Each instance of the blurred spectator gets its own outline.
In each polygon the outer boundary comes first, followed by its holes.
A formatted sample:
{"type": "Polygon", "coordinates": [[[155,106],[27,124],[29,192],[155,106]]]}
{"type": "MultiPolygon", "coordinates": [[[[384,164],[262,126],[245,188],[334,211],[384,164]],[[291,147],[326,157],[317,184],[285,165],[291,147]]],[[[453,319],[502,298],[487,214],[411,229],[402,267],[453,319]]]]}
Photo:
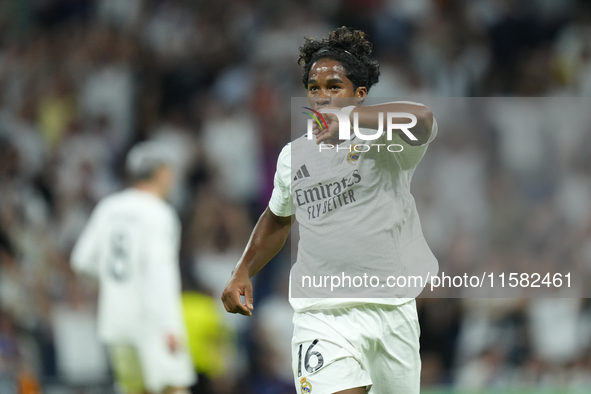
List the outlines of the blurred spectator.
{"type": "Polygon", "coordinates": [[[203,123],[203,143],[206,148],[204,153],[217,170],[214,178],[217,188],[221,194],[237,201],[244,201],[250,204],[256,200],[261,181],[260,176],[261,171],[260,160],[260,142],[257,134],[255,121],[249,113],[243,110],[230,108],[213,100],[209,104],[208,112],[209,116],[203,123]]]}

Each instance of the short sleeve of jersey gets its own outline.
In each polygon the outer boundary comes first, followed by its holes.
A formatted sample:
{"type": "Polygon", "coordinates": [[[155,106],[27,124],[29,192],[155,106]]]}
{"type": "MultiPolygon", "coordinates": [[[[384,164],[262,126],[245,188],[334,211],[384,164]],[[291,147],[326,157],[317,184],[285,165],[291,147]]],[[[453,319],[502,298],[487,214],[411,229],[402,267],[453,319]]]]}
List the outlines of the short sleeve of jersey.
{"type": "Polygon", "coordinates": [[[95,208],[92,213],[87,224],[77,240],[71,254],[71,262],[72,266],[75,270],[89,275],[99,276],[99,268],[97,259],[101,229],[104,218],[103,210],[104,204],[99,203],[95,208]]]}
{"type": "Polygon", "coordinates": [[[277,166],[274,178],[274,187],[271,198],[269,202],[269,208],[275,215],[283,217],[292,216],[291,183],[291,145],[287,144],[282,150],[277,161],[277,166]]]}
{"type": "MultiPolygon", "coordinates": [[[[419,163],[424,155],[428,145],[434,140],[438,132],[438,126],[435,118],[433,118],[433,123],[431,132],[428,141],[421,145],[416,145],[414,146],[407,143],[397,134],[393,135],[393,142],[402,146],[404,150],[396,153],[395,157],[400,166],[404,170],[414,169],[419,163]]],[[[355,106],[342,107],[342,111],[349,115],[354,110],[355,106]]],[[[393,103],[421,105],[423,104],[407,101],[398,101],[393,103]]]]}

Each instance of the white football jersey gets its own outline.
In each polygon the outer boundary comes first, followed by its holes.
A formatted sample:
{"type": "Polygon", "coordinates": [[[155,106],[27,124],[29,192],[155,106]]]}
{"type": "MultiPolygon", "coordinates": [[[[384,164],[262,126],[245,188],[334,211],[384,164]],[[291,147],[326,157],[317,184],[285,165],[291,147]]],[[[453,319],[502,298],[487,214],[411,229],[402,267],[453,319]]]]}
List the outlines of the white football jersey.
{"type": "Polygon", "coordinates": [[[180,294],[181,289],[178,262],[180,227],[179,221],[173,209],[165,202],[150,193],[131,188],[103,199],[94,210],[87,225],[78,240],[72,252],[71,260],[74,270],[98,277],[100,284],[98,322],[100,338],[107,343],[136,343],[159,332],[185,336],[185,328],[182,314],[180,294]]]}
{"type": "MultiPolygon", "coordinates": [[[[305,135],[285,146],[279,157],[273,193],[269,205],[272,212],[280,217],[294,214],[299,224],[300,237],[296,262],[292,268],[290,282],[290,302],[297,312],[343,306],[360,303],[377,303],[399,305],[407,302],[418,295],[426,283],[427,277],[438,274],[437,262],[423,236],[414,200],[410,192],[411,178],[427,147],[437,134],[437,124],[435,120],[429,141],[421,146],[412,146],[406,143],[396,133],[389,142],[385,133],[376,141],[365,141],[352,136],[350,146],[359,145],[358,149],[347,150],[349,143],[342,143],[338,149],[319,149],[314,140],[308,140],[305,135]],[[389,278],[403,277],[405,281],[392,282],[389,278]]],[[[375,131],[361,129],[363,135],[373,135],[375,131]]],[[[341,109],[348,114],[353,110],[352,106],[341,109]]]]}

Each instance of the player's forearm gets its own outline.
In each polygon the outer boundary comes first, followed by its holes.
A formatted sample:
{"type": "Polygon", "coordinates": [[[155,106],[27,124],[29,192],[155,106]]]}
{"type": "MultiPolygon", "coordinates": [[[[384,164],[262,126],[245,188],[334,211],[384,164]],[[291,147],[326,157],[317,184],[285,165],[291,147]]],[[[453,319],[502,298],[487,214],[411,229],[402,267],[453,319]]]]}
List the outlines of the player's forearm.
{"type": "MultiPolygon", "coordinates": [[[[357,107],[351,112],[350,116],[351,124],[353,124],[354,114],[358,113],[358,124],[360,128],[379,129],[379,114],[381,113],[383,123],[382,124],[385,131],[387,123],[387,113],[398,112],[413,114],[417,119],[417,124],[408,130],[417,138],[417,141],[413,141],[407,138],[400,129],[395,129],[395,133],[402,133],[401,136],[405,141],[411,145],[421,145],[428,141],[433,125],[433,115],[429,108],[423,105],[403,103],[390,103],[370,106],[357,107]]],[[[410,123],[410,119],[406,118],[394,118],[392,123],[401,124],[410,123]]]]}
{"type": "Polygon", "coordinates": [[[233,275],[240,275],[247,274],[249,278],[254,275],[261,269],[281,250],[285,243],[291,227],[291,217],[279,217],[275,215],[267,208],[258,221],[251,235],[250,239],[242,256],[239,262],[233,271],[233,275]]]}

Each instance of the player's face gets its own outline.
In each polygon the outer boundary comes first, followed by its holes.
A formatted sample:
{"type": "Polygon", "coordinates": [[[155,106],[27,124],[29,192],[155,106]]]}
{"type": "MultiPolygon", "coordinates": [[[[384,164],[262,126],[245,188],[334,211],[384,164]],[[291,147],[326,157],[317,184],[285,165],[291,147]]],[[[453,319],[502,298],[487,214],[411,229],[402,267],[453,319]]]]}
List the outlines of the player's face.
{"type": "Polygon", "coordinates": [[[309,103],[313,109],[319,109],[327,106],[344,107],[350,105],[359,105],[363,100],[367,94],[367,89],[363,87],[354,88],[351,80],[347,78],[347,74],[345,69],[340,62],[327,58],[319,60],[313,64],[309,72],[307,94],[309,103]]]}

